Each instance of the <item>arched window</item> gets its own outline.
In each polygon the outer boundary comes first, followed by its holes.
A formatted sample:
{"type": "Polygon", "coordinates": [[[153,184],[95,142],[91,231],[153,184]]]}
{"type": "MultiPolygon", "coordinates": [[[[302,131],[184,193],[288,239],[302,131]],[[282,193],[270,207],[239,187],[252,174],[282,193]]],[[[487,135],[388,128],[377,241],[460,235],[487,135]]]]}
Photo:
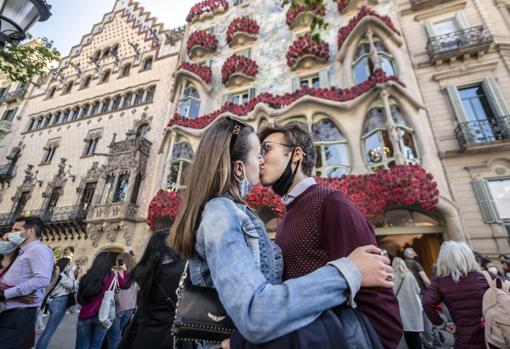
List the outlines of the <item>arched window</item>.
{"type": "Polygon", "coordinates": [[[72,89],[74,82],[75,81],[71,81],[67,83],[64,90],[64,94],[70,93],[72,89]]]}
{"type": "Polygon", "coordinates": [[[110,98],[107,98],[103,101],[101,109],[101,113],[105,113],[108,112],[110,105],[111,101],[110,98]]]}
{"type": "Polygon", "coordinates": [[[71,121],[73,121],[77,119],[79,115],[79,108],[76,108],[72,110],[71,117],[71,121]]]}
{"type": "Polygon", "coordinates": [[[50,98],[54,97],[57,87],[56,86],[52,86],[49,91],[48,96],[48,98],[50,98]]]}
{"type": "Polygon", "coordinates": [[[93,56],[93,60],[95,61],[99,60],[99,59],[101,55],[101,50],[97,50],[94,54],[93,56]]]}
{"type": "Polygon", "coordinates": [[[323,118],[312,125],[313,138],[317,153],[316,168],[316,175],[318,176],[330,178],[337,178],[349,173],[351,168],[350,164],[349,151],[347,141],[341,132],[332,121],[326,118],[323,118]]]}
{"type": "Polygon", "coordinates": [[[125,77],[129,75],[131,67],[131,63],[129,63],[125,64],[122,68],[121,73],[121,77],[125,77]]]}
{"type": "Polygon", "coordinates": [[[199,116],[200,108],[201,101],[198,92],[195,88],[191,83],[186,83],[182,96],[180,110],[180,115],[184,117],[195,119],[199,116]]]}
{"type": "Polygon", "coordinates": [[[87,76],[84,81],[82,87],[83,88],[87,88],[91,85],[90,84],[92,78],[91,76],[87,76]]]}
{"type": "MultiPolygon", "coordinates": [[[[353,62],[353,73],[354,79],[357,84],[364,82],[373,74],[375,67],[373,62],[370,56],[372,55],[370,39],[368,37],[364,37],[358,45],[355,54],[353,62]]],[[[373,35],[372,39],[375,51],[379,59],[379,63],[386,74],[391,76],[396,74],[393,62],[393,57],[386,48],[383,42],[377,37],[373,35]]]]}
{"type": "Polygon", "coordinates": [[[171,161],[170,162],[170,172],[167,179],[167,188],[176,190],[184,188],[184,179],[188,168],[191,162],[193,155],[193,150],[190,144],[186,142],[181,142],[175,144],[173,148],[171,161]]]}
{"type": "Polygon", "coordinates": [[[69,119],[70,111],[68,110],[66,110],[62,113],[61,118],[61,123],[64,123],[68,121],[69,119]]]}
{"type": "MultiPolygon", "coordinates": [[[[394,148],[387,128],[384,107],[381,102],[371,108],[368,113],[363,128],[362,143],[367,164],[373,171],[383,168],[388,168],[395,165],[395,161],[394,148]]],[[[402,113],[395,101],[390,100],[390,107],[393,120],[397,127],[398,143],[406,163],[416,163],[419,159],[413,129],[408,126],[402,113]]]]}
{"type": "Polygon", "coordinates": [[[127,93],[125,96],[124,102],[123,104],[123,108],[127,108],[131,106],[133,97],[133,94],[131,93],[127,93]]]}
{"type": "Polygon", "coordinates": [[[153,101],[155,93],[156,87],[157,86],[150,86],[147,92],[145,99],[145,103],[151,103],[153,101]]]}
{"type": "Polygon", "coordinates": [[[114,111],[118,110],[120,107],[121,100],[121,96],[116,96],[113,100],[112,106],[111,110],[114,111]]]}
{"type": "Polygon", "coordinates": [[[99,113],[99,109],[100,103],[98,100],[97,102],[95,102],[92,106],[91,114],[89,115],[93,116],[98,114],[99,113]]]}
{"type": "Polygon", "coordinates": [[[109,69],[107,70],[106,70],[103,74],[101,78],[101,83],[107,82],[109,79],[111,72],[109,69]]]}
{"type": "Polygon", "coordinates": [[[143,138],[147,140],[149,140],[149,124],[145,123],[144,123],[137,128],[136,134],[136,138],[143,138]]]}
{"type": "Polygon", "coordinates": [[[81,111],[80,118],[84,118],[87,117],[89,112],[90,108],[89,104],[85,104],[81,109],[81,111]]]}
{"type": "Polygon", "coordinates": [[[143,71],[148,70],[152,68],[153,60],[153,58],[151,57],[147,58],[146,58],[143,63],[143,67],[142,69],[143,71]]]}
{"type": "Polygon", "coordinates": [[[143,101],[144,94],[144,90],[142,89],[140,89],[136,91],[134,102],[134,105],[138,105],[142,103],[143,101]]]}

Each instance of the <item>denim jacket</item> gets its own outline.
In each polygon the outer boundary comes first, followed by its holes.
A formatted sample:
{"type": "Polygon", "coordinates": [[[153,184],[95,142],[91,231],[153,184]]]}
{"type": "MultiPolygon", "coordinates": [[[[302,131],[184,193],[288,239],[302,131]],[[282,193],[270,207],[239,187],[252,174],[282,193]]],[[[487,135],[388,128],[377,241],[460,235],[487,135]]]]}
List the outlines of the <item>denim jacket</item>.
{"type": "Polygon", "coordinates": [[[240,333],[250,342],[261,343],[272,340],[309,324],[319,317],[322,312],[354,298],[360,287],[361,281],[360,272],[349,259],[343,258],[332,262],[308,275],[282,283],[283,262],[280,248],[269,239],[262,222],[253,211],[243,204],[234,202],[230,197],[218,197],[211,200],[205,205],[196,237],[195,251],[190,261],[190,277],[193,284],[203,286],[216,288],[222,303],[240,333]]]}

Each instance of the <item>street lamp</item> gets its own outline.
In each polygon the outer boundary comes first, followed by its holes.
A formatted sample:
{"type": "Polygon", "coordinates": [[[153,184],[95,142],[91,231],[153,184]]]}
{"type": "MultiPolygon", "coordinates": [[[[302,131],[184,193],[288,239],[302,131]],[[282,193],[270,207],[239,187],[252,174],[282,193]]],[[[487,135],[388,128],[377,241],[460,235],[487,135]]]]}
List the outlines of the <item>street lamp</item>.
{"type": "Polygon", "coordinates": [[[46,21],[51,15],[51,6],[46,3],[46,0],[0,0],[0,47],[4,46],[7,43],[15,41],[21,41],[25,39],[27,30],[37,21],[46,21]]]}

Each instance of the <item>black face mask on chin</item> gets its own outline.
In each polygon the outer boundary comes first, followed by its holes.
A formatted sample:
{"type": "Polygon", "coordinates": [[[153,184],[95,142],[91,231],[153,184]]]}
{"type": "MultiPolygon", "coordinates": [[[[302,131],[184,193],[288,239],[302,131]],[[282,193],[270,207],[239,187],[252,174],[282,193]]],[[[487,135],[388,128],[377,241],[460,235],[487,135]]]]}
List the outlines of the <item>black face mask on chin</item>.
{"type": "Polygon", "coordinates": [[[300,163],[301,159],[297,164],[295,170],[292,172],[291,166],[295,148],[284,171],[277,181],[272,185],[272,188],[275,193],[282,197],[287,193],[293,182],[296,174],[299,168],[300,163]]]}

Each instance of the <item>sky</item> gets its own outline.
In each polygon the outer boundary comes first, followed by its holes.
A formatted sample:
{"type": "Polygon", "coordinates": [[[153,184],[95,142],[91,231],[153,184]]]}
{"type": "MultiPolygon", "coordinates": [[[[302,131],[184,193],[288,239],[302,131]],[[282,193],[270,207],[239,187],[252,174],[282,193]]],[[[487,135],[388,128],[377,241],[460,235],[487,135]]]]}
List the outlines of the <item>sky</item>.
{"type": "MultiPolygon", "coordinates": [[[[71,48],[80,43],[81,37],[91,31],[93,25],[101,21],[104,14],[112,10],[115,2],[114,0],[46,0],[52,7],[51,11],[53,15],[45,22],[38,22],[28,31],[35,37],[45,37],[54,41],[54,45],[59,51],[62,56],[67,56],[71,48]]],[[[161,22],[162,22],[167,30],[185,24],[185,20],[190,8],[200,0],[138,0],[141,5],[161,22]]]]}

